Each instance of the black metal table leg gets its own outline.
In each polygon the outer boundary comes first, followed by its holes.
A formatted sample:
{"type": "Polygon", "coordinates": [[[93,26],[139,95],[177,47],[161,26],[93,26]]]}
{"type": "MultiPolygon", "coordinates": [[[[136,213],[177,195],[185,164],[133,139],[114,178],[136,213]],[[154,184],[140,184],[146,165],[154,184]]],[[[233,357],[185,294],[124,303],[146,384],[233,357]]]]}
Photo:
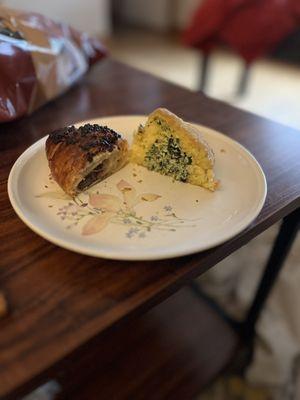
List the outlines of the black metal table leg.
{"type": "Polygon", "coordinates": [[[236,321],[232,318],[217,304],[209,296],[204,293],[196,282],[192,282],[190,285],[191,289],[199,296],[207,301],[221,316],[229,324],[237,331],[243,341],[248,344],[249,348],[252,348],[253,341],[255,334],[255,325],[262,311],[266,301],[275,283],[280,271],[283,266],[290,249],[295,239],[300,226],[300,208],[299,208],[284,218],[275,241],[264,271],[262,278],[259,283],[253,300],[250,306],[245,318],[242,322],[236,321]]]}
{"type": "Polygon", "coordinates": [[[254,347],[255,329],[256,323],[261,314],[266,301],[273,287],[295,239],[300,226],[300,208],[299,208],[283,219],[281,226],[272,248],[271,253],[265,267],[263,275],[258,285],[255,295],[244,320],[237,321],[231,317],[209,296],[202,292],[201,288],[195,281],[190,284],[190,287],[196,295],[205,300],[237,333],[241,339],[241,344],[239,349],[228,370],[234,373],[243,373],[252,360],[254,347]]]}
{"type": "Polygon", "coordinates": [[[278,234],[275,241],[261,280],[256,291],[254,298],[244,321],[241,326],[242,330],[241,332],[245,339],[253,339],[255,332],[255,326],[267,299],[271,291],[295,239],[300,225],[300,209],[298,209],[284,218],[278,234]]]}

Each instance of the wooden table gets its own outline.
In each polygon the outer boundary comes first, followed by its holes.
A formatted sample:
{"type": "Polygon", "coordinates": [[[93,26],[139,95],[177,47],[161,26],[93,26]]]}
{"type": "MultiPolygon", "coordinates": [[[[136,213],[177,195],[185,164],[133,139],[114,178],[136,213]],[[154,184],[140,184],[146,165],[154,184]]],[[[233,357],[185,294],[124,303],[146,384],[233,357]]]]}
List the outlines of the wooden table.
{"type": "MultiPolygon", "coordinates": [[[[90,376],[102,382],[102,399],[111,398],[111,393],[120,394],[124,388],[127,398],[143,398],[141,388],[155,388],[154,369],[165,371],[164,382],[172,382],[164,386],[165,395],[157,398],[166,398],[176,386],[180,386],[185,399],[192,395],[192,391],[185,391],[183,383],[196,385],[207,383],[212,377],[212,363],[217,364],[216,371],[228,359],[236,343],[236,336],[226,328],[223,323],[209,313],[204,304],[196,303],[191,294],[181,291],[145,315],[145,312],[161,302],[279,220],[300,207],[300,133],[295,130],[171,84],[111,60],[105,60],[68,93],[44,107],[32,116],[0,127],[0,205],[0,289],[6,296],[9,309],[8,315],[0,320],[0,398],[17,398],[17,394],[25,393],[50,377],[66,379],[72,389],[77,388],[75,398],[80,377],[89,380],[88,388],[92,387],[90,376]],[[268,185],[268,194],[263,210],[255,221],[243,232],[229,241],[211,250],[185,257],[157,262],[118,262],[83,256],[54,246],[35,234],[18,219],[9,202],[6,188],[9,171],[17,158],[27,147],[53,129],[85,119],[118,114],[146,114],[159,106],[164,106],[188,120],[200,123],[221,131],[240,142],[253,153],[264,169],[268,185]],[[184,364],[186,350],[194,363],[190,370],[186,370],[175,385],[172,367],[184,364]],[[96,365],[94,354],[102,366],[101,375],[86,373],[96,365]],[[140,381],[139,374],[143,361],[148,365],[140,381]],[[121,382],[122,388],[105,386],[110,379],[117,385],[121,382]],[[191,372],[203,373],[203,378],[191,379],[191,372]],[[183,343],[173,337],[177,328],[183,343]],[[126,368],[133,371],[134,376],[126,375],[126,368]],[[150,358],[156,353],[156,363],[150,358]],[[128,383],[133,377],[136,384],[128,383]],[[142,346],[142,342],[148,343],[149,347],[142,346]],[[68,371],[74,379],[67,378],[68,371]],[[163,336],[170,339],[160,341],[163,336]],[[185,339],[190,345],[183,344],[185,339]]],[[[78,398],[93,398],[90,394],[85,397],[84,390],[78,398]]]]}

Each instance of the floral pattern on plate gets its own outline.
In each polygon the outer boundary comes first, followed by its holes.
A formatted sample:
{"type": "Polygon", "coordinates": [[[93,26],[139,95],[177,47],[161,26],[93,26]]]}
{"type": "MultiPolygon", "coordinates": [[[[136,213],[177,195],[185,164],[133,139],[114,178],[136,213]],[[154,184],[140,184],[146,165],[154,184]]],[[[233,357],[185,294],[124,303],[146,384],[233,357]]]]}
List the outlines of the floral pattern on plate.
{"type": "MultiPolygon", "coordinates": [[[[161,195],[153,193],[138,193],[136,189],[133,185],[122,179],[115,185],[120,193],[120,196],[105,193],[101,193],[93,188],[86,192],[79,195],[72,199],[60,191],[47,191],[35,197],[45,197],[51,199],[66,200],[66,204],[59,207],[56,215],[59,216],[60,220],[66,223],[66,228],[71,229],[79,225],[81,226],[81,235],[85,236],[94,235],[105,229],[108,224],[118,224],[126,227],[125,235],[127,239],[136,238],[145,238],[149,232],[156,230],[174,232],[179,228],[184,227],[194,227],[193,221],[179,218],[174,211],[172,206],[168,204],[156,211],[148,219],[136,212],[136,205],[143,204],[152,203],[161,198],[161,195]]],[[[53,204],[48,206],[52,208],[53,204]]]]}

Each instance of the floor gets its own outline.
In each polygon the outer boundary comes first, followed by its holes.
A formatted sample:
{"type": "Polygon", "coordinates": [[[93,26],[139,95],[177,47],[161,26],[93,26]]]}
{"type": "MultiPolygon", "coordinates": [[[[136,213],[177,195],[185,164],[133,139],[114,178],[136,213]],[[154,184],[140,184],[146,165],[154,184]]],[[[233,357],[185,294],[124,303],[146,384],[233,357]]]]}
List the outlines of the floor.
{"type": "MultiPolygon", "coordinates": [[[[239,107],[267,117],[277,121],[300,129],[299,95],[300,91],[300,67],[291,66],[278,62],[267,60],[260,60],[253,65],[250,74],[249,86],[245,96],[239,97],[235,95],[243,65],[240,59],[235,55],[218,50],[212,57],[210,64],[210,71],[207,91],[208,95],[231,103],[239,107]]],[[[174,36],[162,35],[136,30],[124,30],[117,33],[107,42],[112,56],[117,59],[177,84],[193,90],[197,90],[201,63],[201,55],[193,49],[186,48],[180,44],[180,39],[174,36]]]]}
{"type": "MultiPolygon", "coordinates": [[[[243,65],[235,55],[219,51],[212,56],[207,91],[208,95],[231,103],[238,107],[248,110],[287,125],[300,129],[299,95],[300,91],[300,68],[295,67],[268,60],[259,60],[252,68],[248,88],[244,96],[240,97],[235,94],[243,65]]],[[[202,56],[193,50],[182,46],[179,39],[173,36],[163,35],[134,30],[126,30],[118,33],[108,41],[111,54],[114,58],[167,80],[192,90],[197,90],[202,56]]],[[[235,315],[242,315],[248,305],[262,270],[278,228],[278,225],[268,230],[244,247],[217,265],[210,274],[205,274],[200,281],[205,289],[213,295],[235,315]],[[255,263],[249,255],[254,255],[255,263]]],[[[285,396],[285,382],[276,388],[269,389],[268,382],[260,381],[257,374],[261,367],[259,363],[266,357],[265,349],[258,346],[258,355],[256,364],[252,368],[252,379],[250,384],[235,377],[231,378],[225,382],[221,380],[198,399],[278,399],[291,399],[290,394],[285,396]],[[260,388],[254,386],[258,381],[260,388]]],[[[300,234],[285,265],[285,271],[293,270],[300,265],[300,234]]],[[[281,299],[282,294],[276,287],[265,312],[275,312],[271,309],[273,298],[281,299]]],[[[264,335],[264,330],[259,325],[259,334],[264,335]]],[[[269,361],[276,363],[276,359],[273,360],[269,353],[269,361]]],[[[267,333],[263,340],[268,341],[267,333]]]]}

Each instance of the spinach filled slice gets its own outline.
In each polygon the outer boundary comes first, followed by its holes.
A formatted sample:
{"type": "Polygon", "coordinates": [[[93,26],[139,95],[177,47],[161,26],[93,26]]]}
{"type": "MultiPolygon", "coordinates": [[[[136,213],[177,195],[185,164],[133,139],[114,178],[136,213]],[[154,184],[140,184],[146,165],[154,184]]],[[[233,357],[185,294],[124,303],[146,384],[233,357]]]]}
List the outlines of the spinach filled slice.
{"type": "Polygon", "coordinates": [[[214,155],[212,150],[204,140],[196,127],[185,122],[168,110],[160,108],[151,113],[144,127],[140,126],[134,136],[131,155],[131,161],[161,174],[169,176],[178,181],[186,182],[206,188],[213,191],[217,188],[218,182],[215,178],[213,169],[214,163],[214,155]]]}

